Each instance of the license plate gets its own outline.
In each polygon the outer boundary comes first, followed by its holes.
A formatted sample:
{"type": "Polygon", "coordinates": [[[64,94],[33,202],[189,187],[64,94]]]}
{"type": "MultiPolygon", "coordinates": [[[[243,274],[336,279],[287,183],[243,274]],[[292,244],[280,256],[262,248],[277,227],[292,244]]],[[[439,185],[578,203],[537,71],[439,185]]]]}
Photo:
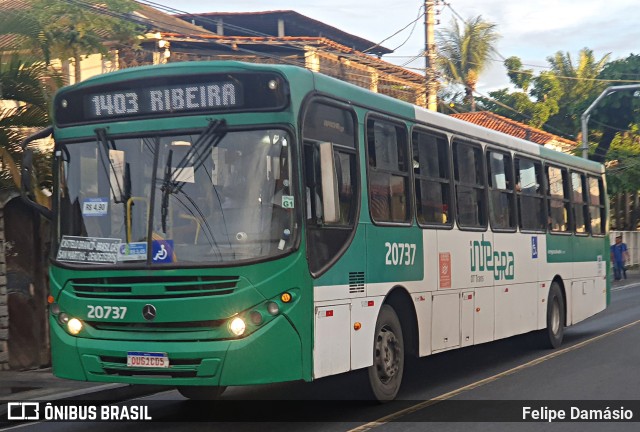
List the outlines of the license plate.
{"type": "Polygon", "coordinates": [[[127,366],[130,367],[162,368],[169,368],[169,361],[168,357],[166,353],[135,352],[127,352],[127,366]]]}

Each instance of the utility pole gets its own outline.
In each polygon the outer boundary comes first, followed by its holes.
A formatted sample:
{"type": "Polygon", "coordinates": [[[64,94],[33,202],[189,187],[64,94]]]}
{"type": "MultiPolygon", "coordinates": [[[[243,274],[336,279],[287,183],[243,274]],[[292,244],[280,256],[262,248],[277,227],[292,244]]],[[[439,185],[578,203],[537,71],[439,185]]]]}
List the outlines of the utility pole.
{"type": "Polygon", "coordinates": [[[425,0],[425,53],[425,64],[426,108],[432,111],[437,111],[437,84],[435,76],[435,63],[436,59],[435,50],[435,39],[434,35],[435,19],[435,6],[436,0],[425,0]]]}

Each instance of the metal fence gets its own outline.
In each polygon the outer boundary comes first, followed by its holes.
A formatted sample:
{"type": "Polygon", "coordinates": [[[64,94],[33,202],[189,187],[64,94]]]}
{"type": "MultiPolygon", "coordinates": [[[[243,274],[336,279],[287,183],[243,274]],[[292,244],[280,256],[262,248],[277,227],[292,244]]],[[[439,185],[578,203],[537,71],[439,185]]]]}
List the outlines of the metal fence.
{"type": "Polygon", "coordinates": [[[622,235],[622,240],[627,246],[629,254],[629,265],[640,265],[640,231],[610,231],[610,244],[615,244],[615,239],[618,235],[622,235]]]}

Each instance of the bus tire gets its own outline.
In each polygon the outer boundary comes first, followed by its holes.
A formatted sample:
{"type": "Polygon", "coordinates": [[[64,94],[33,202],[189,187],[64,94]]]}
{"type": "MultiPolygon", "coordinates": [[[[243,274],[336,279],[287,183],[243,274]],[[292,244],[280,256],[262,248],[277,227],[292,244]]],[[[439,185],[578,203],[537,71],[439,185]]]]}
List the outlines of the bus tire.
{"type": "Polygon", "coordinates": [[[176,388],[180,394],[186,398],[193,400],[218,400],[227,388],[226,386],[181,386],[176,388]]]}
{"type": "Polygon", "coordinates": [[[400,322],[394,309],[389,305],[383,305],[378,316],[375,329],[373,349],[373,363],[368,370],[369,381],[374,398],[381,402],[391,401],[395,398],[400,388],[403,376],[405,355],[403,335],[400,322]]]}
{"type": "Polygon", "coordinates": [[[546,346],[553,349],[558,348],[562,343],[564,334],[565,312],[564,302],[561,290],[559,285],[556,281],[551,284],[547,301],[547,319],[546,317],[547,328],[543,332],[543,339],[546,346]]]}

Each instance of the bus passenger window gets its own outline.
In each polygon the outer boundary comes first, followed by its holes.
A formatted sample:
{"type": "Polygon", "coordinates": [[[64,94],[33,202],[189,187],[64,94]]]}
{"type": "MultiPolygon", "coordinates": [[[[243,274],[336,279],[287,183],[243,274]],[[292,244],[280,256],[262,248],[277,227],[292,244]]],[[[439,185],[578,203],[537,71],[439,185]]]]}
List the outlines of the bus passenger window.
{"type": "Polygon", "coordinates": [[[487,154],[487,165],[489,172],[488,178],[489,182],[489,190],[490,218],[493,229],[514,229],[516,225],[514,205],[513,184],[512,161],[510,155],[490,150],[487,154]]]}
{"type": "Polygon", "coordinates": [[[523,158],[515,158],[516,174],[516,187],[518,203],[520,226],[522,230],[537,231],[546,231],[548,220],[547,216],[544,211],[545,207],[543,192],[543,187],[542,168],[540,162],[530,160],[523,158]]]}
{"type": "Polygon", "coordinates": [[[586,191],[584,187],[584,175],[572,171],[571,177],[573,212],[575,224],[575,233],[582,234],[587,234],[587,212],[586,191]]]}
{"type": "Polygon", "coordinates": [[[602,179],[589,176],[588,178],[589,206],[589,216],[591,227],[591,233],[594,235],[601,235],[605,233],[605,224],[606,220],[604,198],[604,189],[602,179]]]}
{"type": "Polygon", "coordinates": [[[487,205],[485,197],[485,182],[484,167],[482,153],[482,149],[478,146],[456,140],[455,139],[453,144],[454,166],[454,171],[456,187],[455,191],[457,207],[458,223],[460,227],[483,228],[487,227],[487,205]]]}
{"type": "Polygon", "coordinates": [[[418,224],[443,225],[451,226],[452,221],[449,213],[450,203],[450,189],[449,148],[446,136],[429,132],[414,131],[412,136],[413,158],[413,168],[415,180],[416,210],[418,224]]]}
{"type": "Polygon", "coordinates": [[[570,206],[570,200],[568,184],[568,175],[566,170],[550,166],[546,166],[546,172],[548,188],[547,194],[548,200],[548,213],[549,229],[553,232],[566,232],[570,230],[569,222],[570,206]]]}
{"type": "Polygon", "coordinates": [[[406,132],[405,127],[376,119],[370,119],[367,123],[367,134],[369,194],[370,212],[373,222],[383,222],[404,223],[409,222],[410,216],[408,194],[409,186],[408,153],[406,132]]]}

